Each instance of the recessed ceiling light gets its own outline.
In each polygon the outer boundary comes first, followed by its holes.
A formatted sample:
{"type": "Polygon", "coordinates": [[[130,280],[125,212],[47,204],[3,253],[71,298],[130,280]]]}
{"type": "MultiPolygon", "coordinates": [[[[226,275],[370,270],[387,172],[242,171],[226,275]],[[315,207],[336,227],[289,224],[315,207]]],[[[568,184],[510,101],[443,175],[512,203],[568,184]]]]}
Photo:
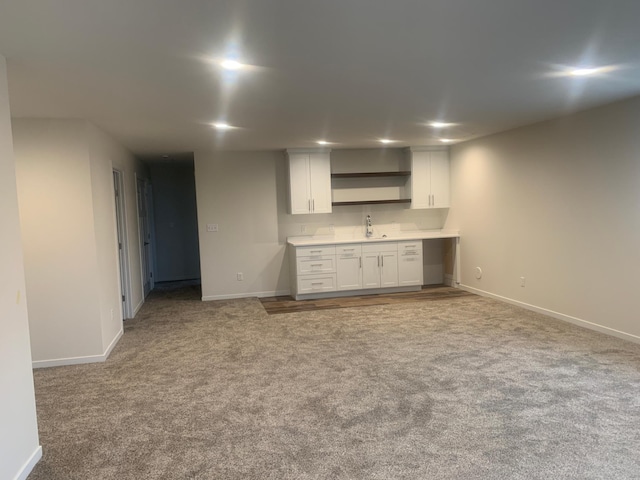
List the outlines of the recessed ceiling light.
{"type": "Polygon", "coordinates": [[[211,125],[215,128],[219,130],[227,130],[237,128],[225,123],[220,122],[216,123],[212,123],[211,125]]]}
{"type": "Polygon", "coordinates": [[[384,144],[388,144],[391,143],[396,142],[396,140],[388,139],[380,139],[379,141],[384,144]]]}
{"type": "Polygon", "coordinates": [[[439,140],[444,143],[450,143],[455,141],[454,139],[444,138],[440,138],[439,140]]]}
{"type": "Polygon", "coordinates": [[[238,70],[242,69],[246,66],[245,65],[235,60],[229,59],[225,59],[220,62],[220,66],[225,69],[228,70],[238,70]]]}
{"type": "Polygon", "coordinates": [[[430,126],[434,128],[444,128],[456,125],[455,123],[451,123],[441,122],[434,121],[434,122],[429,123],[429,127],[430,126]]]}
{"type": "Polygon", "coordinates": [[[333,143],[334,142],[330,142],[325,140],[319,140],[315,143],[317,143],[321,145],[329,145],[333,143]]]}
{"type": "Polygon", "coordinates": [[[558,75],[565,76],[582,77],[595,75],[607,73],[616,70],[620,68],[620,66],[612,65],[608,66],[592,67],[570,67],[563,69],[565,70],[558,75]]]}

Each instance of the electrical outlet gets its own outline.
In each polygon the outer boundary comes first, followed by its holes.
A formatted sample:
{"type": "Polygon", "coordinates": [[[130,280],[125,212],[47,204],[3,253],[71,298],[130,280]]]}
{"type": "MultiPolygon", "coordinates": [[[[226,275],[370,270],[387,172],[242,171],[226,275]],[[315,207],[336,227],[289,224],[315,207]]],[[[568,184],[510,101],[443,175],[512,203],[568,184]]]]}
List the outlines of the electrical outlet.
{"type": "Polygon", "coordinates": [[[237,281],[243,281],[244,279],[243,273],[242,272],[238,272],[237,275],[237,281]]]}
{"type": "Polygon", "coordinates": [[[329,226],[329,230],[332,234],[333,233],[335,232],[335,228],[333,224],[330,224],[329,226]]]}
{"type": "Polygon", "coordinates": [[[207,224],[207,232],[218,232],[218,224],[207,224]]]}
{"type": "Polygon", "coordinates": [[[306,233],[307,231],[306,225],[301,225],[300,229],[301,233],[306,233]]]}
{"type": "Polygon", "coordinates": [[[520,285],[521,287],[525,287],[525,277],[523,276],[524,277],[520,277],[520,285]]]}

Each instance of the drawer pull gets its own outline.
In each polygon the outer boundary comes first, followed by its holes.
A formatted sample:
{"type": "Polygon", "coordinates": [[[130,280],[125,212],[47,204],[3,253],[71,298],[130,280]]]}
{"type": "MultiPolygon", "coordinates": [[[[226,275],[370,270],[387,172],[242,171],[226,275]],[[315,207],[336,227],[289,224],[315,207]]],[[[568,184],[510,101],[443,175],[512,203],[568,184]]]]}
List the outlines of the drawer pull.
{"type": "Polygon", "coordinates": [[[347,251],[352,251],[356,249],[354,248],[345,248],[342,250],[347,251]]]}
{"type": "Polygon", "coordinates": [[[417,245],[413,244],[415,245],[405,245],[404,248],[416,248],[417,245]]]}
{"type": "Polygon", "coordinates": [[[310,250],[310,254],[311,253],[317,252],[320,253],[323,251],[321,250],[310,250]]]}
{"type": "Polygon", "coordinates": [[[322,267],[322,264],[311,264],[311,267],[322,267]]]}
{"type": "Polygon", "coordinates": [[[323,282],[312,282],[311,285],[323,285],[323,282]]]}

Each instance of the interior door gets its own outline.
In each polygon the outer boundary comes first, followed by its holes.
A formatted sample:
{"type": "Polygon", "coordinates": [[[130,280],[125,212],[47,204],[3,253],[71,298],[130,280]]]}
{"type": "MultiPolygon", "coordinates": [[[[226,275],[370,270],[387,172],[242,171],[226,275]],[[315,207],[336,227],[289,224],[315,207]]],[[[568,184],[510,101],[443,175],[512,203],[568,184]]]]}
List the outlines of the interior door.
{"type": "Polygon", "coordinates": [[[142,273],[144,296],[146,297],[152,288],[151,279],[151,239],[150,228],[148,195],[147,190],[147,182],[143,179],[137,178],[137,185],[138,214],[141,248],[141,261],[142,273]]]}
{"type": "Polygon", "coordinates": [[[126,225],[124,213],[124,199],[122,173],[115,170],[113,172],[116,220],[119,264],[121,297],[122,305],[122,318],[131,318],[132,312],[128,290],[128,282],[129,274],[127,256],[126,229],[126,225]]]}

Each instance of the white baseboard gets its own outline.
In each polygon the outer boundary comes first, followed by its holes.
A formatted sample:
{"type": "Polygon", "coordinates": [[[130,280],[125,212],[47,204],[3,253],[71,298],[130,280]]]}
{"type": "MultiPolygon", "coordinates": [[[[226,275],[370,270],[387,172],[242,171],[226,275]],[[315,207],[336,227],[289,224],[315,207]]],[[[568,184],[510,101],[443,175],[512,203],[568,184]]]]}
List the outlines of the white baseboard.
{"type": "Polygon", "coordinates": [[[265,297],[279,296],[283,296],[290,295],[290,290],[282,290],[280,291],[274,291],[252,292],[243,293],[235,294],[229,294],[206,296],[202,296],[202,301],[220,300],[229,299],[245,298],[256,297],[260,298],[265,297]]]}
{"type": "Polygon", "coordinates": [[[459,288],[471,293],[505,302],[538,313],[588,329],[636,343],[640,343],[640,336],[627,333],[578,318],[519,301],[474,288],[460,283],[459,288]]]}
{"type": "Polygon", "coordinates": [[[42,447],[38,446],[37,448],[25,464],[17,474],[14,478],[14,480],[26,480],[28,476],[31,472],[35,466],[42,457],[42,447]]]}
{"type": "Polygon", "coordinates": [[[57,359],[32,361],[32,368],[42,368],[62,366],[91,363],[105,362],[113,349],[124,333],[122,327],[116,336],[102,355],[97,355],[78,357],[61,358],[57,359]]]}
{"type": "Polygon", "coordinates": [[[136,318],[135,317],[143,305],[144,303],[144,297],[135,308],[134,307],[132,318],[136,318]]]}

